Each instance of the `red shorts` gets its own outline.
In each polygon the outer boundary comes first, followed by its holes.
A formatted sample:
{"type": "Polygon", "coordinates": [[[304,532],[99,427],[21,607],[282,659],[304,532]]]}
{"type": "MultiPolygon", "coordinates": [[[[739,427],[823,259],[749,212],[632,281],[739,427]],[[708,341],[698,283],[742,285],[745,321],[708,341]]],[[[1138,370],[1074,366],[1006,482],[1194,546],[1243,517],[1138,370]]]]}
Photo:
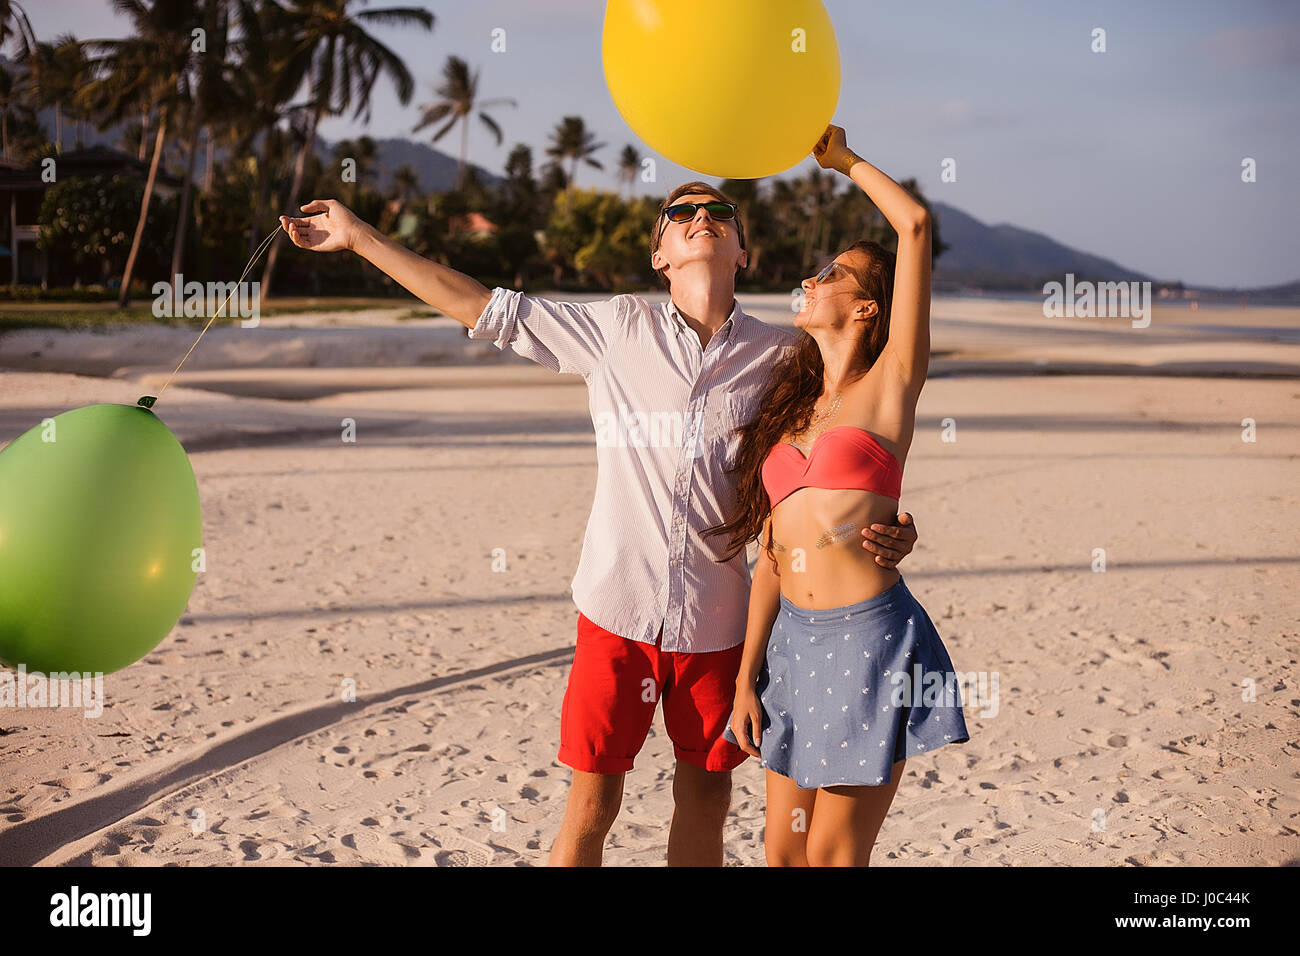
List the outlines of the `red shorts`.
{"type": "Polygon", "coordinates": [[[659,648],[662,630],[653,645],[613,634],[579,614],[577,629],[577,646],[562,706],[559,760],[575,769],[593,773],[618,773],[630,770],[650,728],[659,697],[663,699],[665,724],[677,758],[710,771],[730,771],[749,756],[722,736],[733,709],[736,680],[743,651],[743,643],[721,651],[701,653],[665,652],[659,648]]]}

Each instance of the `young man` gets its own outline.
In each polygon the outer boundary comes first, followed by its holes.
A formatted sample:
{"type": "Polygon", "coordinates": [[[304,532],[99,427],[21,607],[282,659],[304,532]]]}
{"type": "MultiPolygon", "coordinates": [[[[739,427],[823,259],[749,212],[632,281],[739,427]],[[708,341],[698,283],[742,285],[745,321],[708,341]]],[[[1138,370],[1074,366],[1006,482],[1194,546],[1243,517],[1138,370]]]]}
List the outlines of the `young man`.
{"type": "MultiPolygon", "coordinates": [[[[722,865],[722,831],[731,801],[731,771],[748,756],[722,736],[731,710],[747,622],[750,575],[743,553],[721,564],[722,540],[701,538],[700,530],[724,522],[734,501],[734,484],[724,470],[739,445],[733,430],[754,416],[767,373],[797,332],[767,325],[741,311],[734,294],[736,272],[748,263],[742,224],[731,201],[707,183],[691,182],[676,188],[664,202],[650,239],[651,264],[669,290],[671,301],[657,306],[632,293],[588,303],[549,301],[499,287],[491,290],[462,273],[420,257],[361,222],[336,200],[315,200],[301,209],[326,215],[280,220],[297,246],[318,251],[354,250],[421,299],[466,326],[470,338],[486,338],[554,371],[581,374],[588,387],[597,435],[598,474],[594,500],[572,589],[579,612],[576,651],[562,707],[559,759],[575,772],[564,819],[550,856],[550,865],[599,865],[605,838],[620,808],[625,777],[648,732],[660,697],[676,758],[668,865],[722,865]],[[679,425],[666,441],[661,425],[679,425]]],[[[917,536],[908,514],[896,525],[865,530],[863,544],[887,568],[909,553],[917,536]]]]}

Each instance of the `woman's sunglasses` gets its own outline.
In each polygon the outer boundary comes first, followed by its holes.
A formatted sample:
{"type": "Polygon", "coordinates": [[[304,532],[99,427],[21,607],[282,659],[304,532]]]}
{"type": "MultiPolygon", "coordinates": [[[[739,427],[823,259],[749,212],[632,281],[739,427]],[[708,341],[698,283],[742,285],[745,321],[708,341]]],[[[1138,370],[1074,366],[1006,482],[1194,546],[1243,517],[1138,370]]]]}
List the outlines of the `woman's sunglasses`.
{"type": "Polygon", "coordinates": [[[831,272],[842,266],[836,261],[832,260],[813,280],[814,285],[819,284],[827,278],[831,272]]]}

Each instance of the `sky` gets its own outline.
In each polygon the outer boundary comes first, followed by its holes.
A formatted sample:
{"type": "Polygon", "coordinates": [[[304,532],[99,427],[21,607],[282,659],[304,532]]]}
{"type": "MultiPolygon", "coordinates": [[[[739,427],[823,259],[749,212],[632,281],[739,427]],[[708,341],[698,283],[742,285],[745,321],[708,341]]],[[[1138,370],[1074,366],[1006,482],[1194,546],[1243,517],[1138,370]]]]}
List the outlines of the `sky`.
{"type": "MultiPolygon", "coordinates": [[[[824,0],[836,31],[842,67],[841,92],[832,122],[845,128],[849,147],[896,180],[916,177],[924,194],[991,224],[1013,224],[1160,279],[1215,286],[1257,287],[1300,280],[1300,182],[1286,170],[1300,158],[1300,1],[1287,0],[1092,0],[1086,3],[995,0],[824,0]],[[940,178],[946,157],[957,161],[956,182],[940,178]],[[1242,182],[1242,160],[1255,160],[1256,182],[1242,182]],[[1105,30],[1106,53],[1091,51],[1096,28],[1105,30]]],[[[580,167],[576,184],[617,189],[617,156],[627,142],[654,156],[623,121],[605,86],[601,55],[604,0],[375,0],[356,9],[421,5],[436,16],[432,32],[373,24],[370,31],[403,59],[416,80],[416,93],[405,107],[388,81],[377,84],[368,127],[347,116],[325,120],[319,132],[330,141],[363,134],[429,140],[436,126],[413,134],[422,104],[431,103],[447,56],[459,55],[480,71],[480,97],[514,97],[518,105],[489,111],[505,132],[501,147],[477,119],[470,128],[469,159],[498,174],[515,143],[529,143],[539,166],[554,126],[566,115],[580,115],[605,148],[597,154],[606,171],[580,167]],[[495,28],[505,29],[506,52],[490,49],[495,28]]],[[[130,28],[106,0],[38,0],[24,5],[41,40],[71,29],[79,39],[124,36],[130,28]]],[[[696,46],[663,53],[665,70],[687,70],[692,57],[726,55],[728,37],[699,37],[696,46]]],[[[638,185],[638,193],[660,196],[691,178],[719,183],[658,157],[657,183],[638,185]]],[[[459,127],[434,146],[454,156],[459,148],[459,127]]],[[[818,166],[809,157],[781,176],[799,176],[818,166]]],[[[745,0],[750,9],[782,0],[745,0]]]]}

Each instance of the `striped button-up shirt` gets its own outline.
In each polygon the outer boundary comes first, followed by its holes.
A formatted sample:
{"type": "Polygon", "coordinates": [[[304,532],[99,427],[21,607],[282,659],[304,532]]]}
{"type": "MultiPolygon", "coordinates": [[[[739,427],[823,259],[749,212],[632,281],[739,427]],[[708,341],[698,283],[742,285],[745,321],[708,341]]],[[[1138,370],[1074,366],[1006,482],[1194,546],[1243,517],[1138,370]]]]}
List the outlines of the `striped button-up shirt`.
{"type": "Polygon", "coordinates": [[[700,531],[730,518],[735,505],[735,481],[723,471],[739,447],[734,430],[754,416],[769,372],[794,339],[794,330],[765,324],[734,305],[731,315],[704,346],[671,302],[653,305],[634,293],[588,303],[552,301],[497,287],[468,336],[486,339],[556,372],[580,374],[587,385],[597,447],[597,482],[578,568],[570,584],[575,605],[588,619],[616,635],[655,645],[662,626],[661,650],[694,653],[719,651],[744,642],[751,574],[744,550],[725,562],[716,561],[726,549],[728,535],[702,537],[700,531]]]}

